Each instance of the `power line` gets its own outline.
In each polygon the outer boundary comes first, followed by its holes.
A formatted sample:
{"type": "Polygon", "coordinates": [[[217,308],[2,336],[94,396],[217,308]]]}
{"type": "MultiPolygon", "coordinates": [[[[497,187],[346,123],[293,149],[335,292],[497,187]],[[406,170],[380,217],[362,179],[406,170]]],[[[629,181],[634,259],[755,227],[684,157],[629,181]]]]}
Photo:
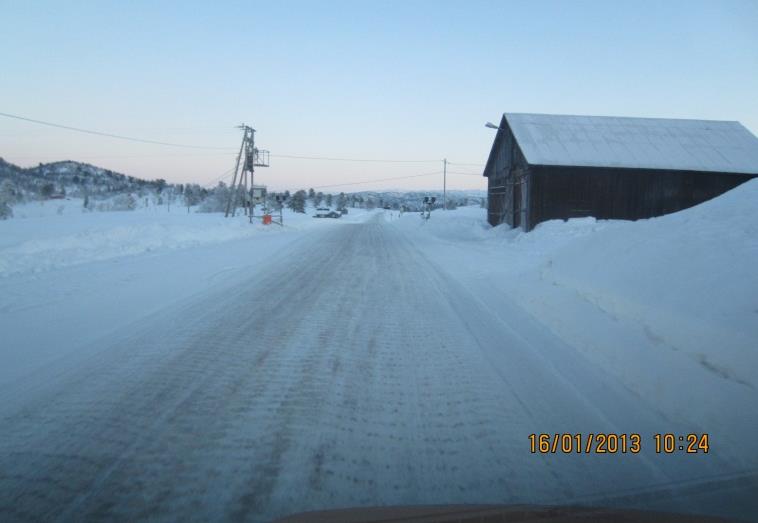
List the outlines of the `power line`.
{"type": "Polygon", "coordinates": [[[219,176],[212,180],[205,183],[206,186],[214,185],[219,181],[220,181],[225,177],[232,173],[235,169],[234,168],[230,168],[223,173],[219,176]]]}
{"type": "Polygon", "coordinates": [[[310,188],[315,189],[346,186],[355,185],[366,184],[379,182],[396,180],[414,178],[434,175],[438,175],[442,173],[442,171],[436,171],[434,172],[412,175],[378,179],[347,183],[316,186],[310,188]]]}
{"type": "Polygon", "coordinates": [[[80,128],[38,120],[16,115],[0,112],[0,116],[52,127],[78,132],[83,133],[102,136],[141,143],[174,147],[198,149],[229,150],[233,150],[232,148],[224,147],[216,147],[196,145],[180,144],[132,137],[109,133],[80,128]]]}
{"type": "Polygon", "coordinates": [[[482,173],[461,172],[456,171],[447,171],[449,175],[450,174],[466,175],[475,176],[482,176],[482,173]]]}
{"type": "Polygon", "coordinates": [[[384,159],[366,159],[344,158],[331,157],[309,156],[274,154],[269,154],[272,157],[292,159],[315,160],[335,161],[354,162],[366,162],[389,163],[434,163],[442,160],[406,160],[384,159]]]}
{"type": "MultiPolygon", "coordinates": [[[[183,158],[210,157],[234,157],[234,152],[225,152],[223,153],[212,153],[190,154],[183,153],[171,154],[118,155],[79,156],[77,160],[70,160],[73,161],[103,159],[123,159],[146,158],[174,158],[172,157],[183,158]]],[[[47,160],[60,158],[60,154],[56,156],[17,156],[5,157],[10,159],[17,160],[42,159],[47,160]]]]}
{"type": "Polygon", "coordinates": [[[449,165],[469,166],[473,166],[484,167],[485,165],[486,164],[476,163],[468,163],[452,162],[448,162],[449,165]]]}
{"type": "MultiPolygon", "coordinates": [[[[230,155],[237,149],[226,147],[217,147],[174,143],[133,137],[81,128],[39,120],[12,114],[0,112],[0,116],[51,127],[82,133],[141,143],[181,148],[230,151],[226,153],[214,153],[220,155],[230,155]]],[[[383,163],[435,163],[442,160],[409,160],[387,159],[368,159],[316,156],[311,156],[280,154],[279,155],[273,154],[269,156],[281,158],[304,160],[354,162],[383,163]]],[[[429,176],[441,174],[442,170],[434,172],[362,181],[318,186],[313,188],[322,188],[348,186],[429,176]]],[[[231,169],[206,184],[209,185],[214,184],[230,173],[231,169]]],[[[481,176],[480,174],[455,171],[447,171],[451,174],[481,176]]],[[[483,166],[482,164],[446,162],[451,165],[483,166]]],[[[110,158],[121,158],[140,157],[135,155],[125,155],[121,156],[111,156],[110,158]]],[[[102,158],[109,158],[108,156],[92,156],[91,159],[102,158]]]]}
{"type": "MultiPolygon", "coordinates": [[[[316,189],[345,186],[366,184],[379,182],[413,178],[429,176],[442,174],[442,171],[436,171],[434,172],[424,173],[412,175],[385,178],[338,184],[334,184],[317,186],[310,187],[316,189]]],[[[205,185],[212,185],[229,175],[234,169],[232,168],[226,171],[215,179],[205,183],[205,185]]],[[[452,174],[466,174],[470,175],[481,176],[480,174],[464,173],[452,172],[452,174]]],[[[452,171],[448,171],[449,175],[452,171]]]]}
{"type": "MultiPolygon", "coordinates": [[[[190,144],[182,144],[134,137],[82,128],[34,119],[14,114],[0,112],[0,116],[42,125],[76,132],[112,138],[134,142],[173,147],[212,150],[236,151],[236,148],[207,146],[190,144]]],[[[427,160],[370,159],[317,156],[312,156],[285,154],[272,154],[269,156],[278,158],[308,160],[352,162],[387,163],[433,163],[442,161],[438,159],[427,160]]],[[[447,162],[451,165],[483,166],[483,164],[447,162]]]]}

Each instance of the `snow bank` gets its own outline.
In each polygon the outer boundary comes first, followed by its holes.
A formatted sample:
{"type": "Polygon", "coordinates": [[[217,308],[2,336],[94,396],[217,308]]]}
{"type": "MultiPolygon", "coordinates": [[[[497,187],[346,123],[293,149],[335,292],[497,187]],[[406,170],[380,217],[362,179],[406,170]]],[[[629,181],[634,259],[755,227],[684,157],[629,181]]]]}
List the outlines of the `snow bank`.
{"type": "Polygon", "coordinates": [[[256,229],[238,220],[232,223],[202,223],[190,225],[168,224],[145,224],[120,226],[98,230],[86,230],[78,233],[52,238],[26,240],[15,246],[5,248],[0,251],[0,274],[7,275],[24,272],[38,272],[55,268],[95,261],[99,261],[158,250],[185,248],[205,243],[226,241],[245,237],[257,233],[256,229]]]}
{"type": "Polygon", "coordinates": [[[15,218],[0,223],[0,276],[28,273],[36,273],[58,268],[158,251],[172,250],[248,237],[259,232],[260,227],[252,226],[241,217],[227,220],[220,214],[188,213],[180,207],[169,213],[163,208],[121,212],[101,212],[83,213],[77,201],[51,202],[42,205],[35,203],[19,206],[15,218]],[[63,209],[60,214],[52,209],[63,209]]]}
{"type": "Polygon", "coordinates": [[[577,239],[546,259],[541,266],[543,279],[553,284],[569,287],[612,316],[628,318],[638,322],[653,341],[671,350],[688,352],[713,371],[738,381],[758,383],[754,372],[758,369],[758,235],[758,180],[745,184],[709,202],[675,214],[636,222],[614,222],[594,235],[577,239]]]}
{"type": "Polygon", "coordinates": [[[14,209],[16,218],[0,222],[0,277],[28,273],[37,273],[63,267],[161,251],[167,251],[235,240],[244,240],[255,235],[327,226],[344,221],[359,221],[366,218],[365,211],[357,210],[341,220],[314,220],[309,214],[285,213],[285,227],[250,224],[244,216],[226,219],[219,213],[187,213],[185,208],[175,206],[170,213],[164,207],[122,212],[102,212],[82,213],[80,200],[25,204],[14,209]]]}
{"type": "Polygon", "coordinates": [[[625,386],[671,419],[697,430],[716,433],[734,460],[748,459],[739,451],[746,435],[758,432],[758,418],[751,413],[758,409],[758,209],[758,180],[750,181],[704,204],[670,215],[639,221],[600,221],[590,218],[545,222],[528,233],[502,226],[487,227],[485,210],[471,208],[443,213],[436,211],[424,226],[405,216],[394,223],[427,253],[429,259],[466,285],[502,322],[514,321],[502,316],[516,304],[559,338],[581,358],[619,379],[625,386]]]}
{"type": "MultiPolygon", "coordinates": [[[[693,354],[707,366],[709,353],[718,351],[718,360],[730,362],[730,369],[719,369],[723,373],[742,375],[742,380],[758,380],[747,373],[758,369],[758,275],[755,266],[758,256],[758,180],[754,180],[704,204],[671,215],[633,222],[585,218],[544,222],[528,233],[503,226],[493,228],[487,225],[485,210],[470,207],[448,212],[435,211],[427,222],[404,216],[397,225],[413,235],[418,242],[428,236],[449,245],[463,242],[470,255],[463,266],[472,274],[491,275],[493,280],[511,284],[528,303],[530,291],[518,285],[531,273],[541,284],[568,289],[611,316],[638,322],[656,343],[693,354]]],[[[434,256],[440,262],[460,267],[463,255],[451,256],[434,256]]]]}
{"type": "MultiPolygon", "coordinates": [[[[429,220],[421,219],[422,214],[418,212],[405,212],[395,224],[407,231],[413,231],[417,229],[424,234],[431,235],[440,240],[452,243],[478,241],[486,239],[490,237],[489,231],[492,229],[482,217],[486,217],[486,210],[478,207],[461,207],[453,211],[436,210],[432,212],[429,220]]],[[[397,216],[399,211],[393,211],[393,215],[397,216]]]]}
{"type": "MultiPolygon", "coordinates": [[[[406,213],[393,224],[403,230],[418,241],[433,239],[440,244],[445,244],[452,248],[461,247],[468,253],[477,253],[476,260],[466,268],[472,273],[479,274],[495,271],[511,277],[522,271],[532,269],[550,254],[577,239],[594,233],[605,228],[614,222],[596,220],[592,218],[584,218],[572,219],[567,222],[556,220],[541,224],[533,231],[526,233],[519,229],[512,229],[504,225],[492,228],[486,221],[486,209],[471,206],[459,208],[453,211],[434,210],[429,220],[421,220],[418,213],[406,213]]],[[[450,252],[446,252],[444,259],[458,266],[454,260],[461,258],[450,252]]]]}

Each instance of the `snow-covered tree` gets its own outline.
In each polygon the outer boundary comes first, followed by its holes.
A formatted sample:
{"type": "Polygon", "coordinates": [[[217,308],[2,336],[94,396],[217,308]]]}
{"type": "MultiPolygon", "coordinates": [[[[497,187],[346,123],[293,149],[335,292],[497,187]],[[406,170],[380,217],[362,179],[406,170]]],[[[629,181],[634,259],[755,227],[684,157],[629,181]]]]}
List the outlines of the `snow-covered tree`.
{"type": "Polygon", "coordinates": [[[18,193],[16,188],[14,184],[11,180],[7,179],[0,183],[0,201],[4,201],[10,205],[16,202],[18,193]]]}
{"type": "Polygon", "coordinates": [[[84,212],[91,211],[94,209],[90,200],[89,191],[85,188],[83,192],[83,200],[82,211],[84,212]]]}
{"type": "Polygon", "coordinates": [[[184,203],[187,207],[187,212],[189,213],[192,206],[194,206],[200,203],[202,197],[201,190],[199,186],[187,184],[183,193],[184,203]]]}
{"type": "Polygon", "coordinates": [[[50,197],[53,193],[55,189],[53,184],[48,182],[48,183],[43,184],[40,190],[40,195],[41,193],[42,197],[46,199],[50,197]]]}
{"type": "Polygon", "coordinates": [[[299,190],[292,195],[287,201],[287,206],[295,212],[301,213],[305,213],[306,193],[304,190],[299,190]]]}
{"type": "Polygon", "coordinates": [[[224,212],[225,210],[230,192],[230,190],[224,182],[219,182],[208,197],[203,200],[199,210],[202,212],[224,212]]]}
{"type": "Polygon", "coordinates": [[[115,211],[125,211],[132,210],[136,209],[137,203],[134,197],[130,194],[120,194],[114,198],[112,204],[111,209],[115,211]]]}
{"type": "Polygon", "coordinates": [[[8,203],[4,201],[0,201],[0,220],[10,219],[13,215],[13,213],[12,209],[8,203]]]}
{"type": "Polygon", "coordinates": [[[326,196],[326,200],[325,200],[327,207],[331,207],[333,202],[333,195],[331,194],[327,194],[326,196]]]}
{"type": "Polygon", "coordinates": [[[176,197],[176,191],[174,186],[169,186],[164,188],[162,195],[165,196],[165,199],[167,207],[167,211],[170,212],[171,204],[175,201],[176,197]]]}
{"type": "Polygon", "coordinates": [[[11,206],[16,201],[16,191],[13,183],[9,180],[4,180],[0,186],[0,220],[11,218],[13,214],[11,206]]]}

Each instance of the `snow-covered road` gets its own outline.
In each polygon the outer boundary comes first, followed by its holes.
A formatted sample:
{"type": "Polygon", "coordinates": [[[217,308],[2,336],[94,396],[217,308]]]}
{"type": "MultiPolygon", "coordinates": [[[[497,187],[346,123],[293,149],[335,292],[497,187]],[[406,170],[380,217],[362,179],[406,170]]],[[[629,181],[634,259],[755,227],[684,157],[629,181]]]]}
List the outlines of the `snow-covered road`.
{"type": "Polygon", "coordinates": [[[694,428],[677,425],[541,326],[503,295],[498,315],[428,257],[400,231],[378,216],[367,222],[325,227],[281,249],[254,277],[192,296],[97,342],[85,355],[39,369],[34,377],[0,388],[0,520],[164,519],[169,520],[266,520],[300,511],[364,505],[450,503],[610,504],[687,511],[750,511],[758,481],[714,448],[708,455],[656,455],[650,434],[661,432],[688,433],[694,428]],[[640,454],[531,454],[529,433],[643,433],[640,454]]]}

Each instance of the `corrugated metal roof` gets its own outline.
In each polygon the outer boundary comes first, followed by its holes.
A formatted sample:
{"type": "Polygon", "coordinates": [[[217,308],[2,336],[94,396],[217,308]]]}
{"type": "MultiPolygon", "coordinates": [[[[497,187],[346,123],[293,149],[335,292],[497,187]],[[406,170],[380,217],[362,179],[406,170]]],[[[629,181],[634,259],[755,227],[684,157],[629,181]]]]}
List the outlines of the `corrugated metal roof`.
{"type": "Polygon", "coordinates": [[[534,165],[556,165],[691,170],[758,174],[758,139],[737,121],[720,121],[644,118],[554,115],[540,114],[506,113],[504,116],[528,162],[534,165]]]}

